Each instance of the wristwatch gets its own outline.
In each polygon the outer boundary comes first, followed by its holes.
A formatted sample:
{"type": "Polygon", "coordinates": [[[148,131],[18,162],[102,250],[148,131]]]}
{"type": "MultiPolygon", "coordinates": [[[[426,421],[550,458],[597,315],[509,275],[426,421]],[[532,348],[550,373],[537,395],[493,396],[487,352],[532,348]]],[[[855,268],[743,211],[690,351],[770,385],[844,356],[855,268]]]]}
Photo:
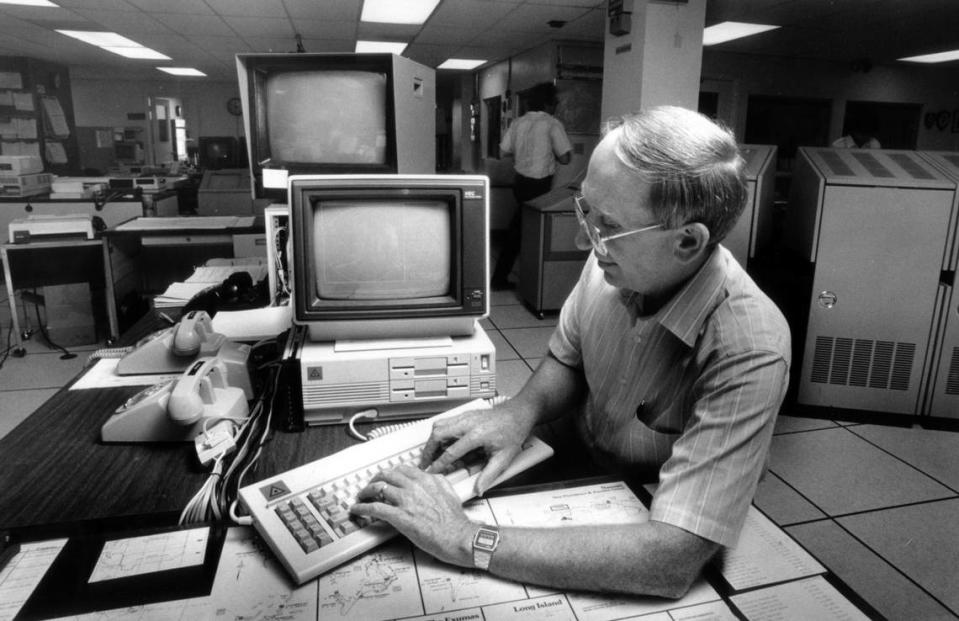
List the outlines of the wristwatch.
{"type": "Polygon", "coordinates": [[[493,553],[497,548],[500,541],[500,534],[498,529],[494,526],[481,525],[475,534],[472,542],[474,567],[483,570],[488,570],[493,553]]]}

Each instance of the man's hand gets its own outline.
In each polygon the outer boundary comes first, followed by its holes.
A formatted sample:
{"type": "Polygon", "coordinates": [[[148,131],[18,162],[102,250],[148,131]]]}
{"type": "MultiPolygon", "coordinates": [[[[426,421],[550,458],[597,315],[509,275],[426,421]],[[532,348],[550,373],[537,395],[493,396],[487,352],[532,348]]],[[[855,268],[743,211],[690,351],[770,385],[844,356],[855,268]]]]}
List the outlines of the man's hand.
{"type": "Polygon", "coordinates": [[[521,450],[522,444],[529,435],[535,422],[535,415],[516,407],[511,407],[511,401],[501,406],[490,410],[478,410],[466,412],[457,416],[436,421],[429,439],[424,446],[420,465],[426,472],[443,474],[457,467],[459,460],[476,449],[485,452],[487,461],[476,482],[476,493],[481,496],[487,490],[521,450]]]}
{"type": "Polygon", "coordinates": [[[357,502],[349,510],[356,515],[387,521],[409,539],[413,544],[442,561],[462,566],[472,566],[472,537],[476,528],[465,515],[460,501],[449,482],[441,475],[429,474],[409,465],[401,465],[395,469],[378,473],[357,496],[357,502]]]}

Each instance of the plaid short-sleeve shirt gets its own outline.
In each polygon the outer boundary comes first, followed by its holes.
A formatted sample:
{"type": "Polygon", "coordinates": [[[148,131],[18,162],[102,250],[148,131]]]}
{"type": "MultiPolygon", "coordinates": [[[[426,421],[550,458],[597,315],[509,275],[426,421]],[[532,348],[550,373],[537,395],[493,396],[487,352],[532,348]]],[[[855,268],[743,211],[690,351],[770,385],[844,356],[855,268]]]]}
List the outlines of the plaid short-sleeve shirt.
{"type": "Polygon", "coordinates": [[[700,271],[653,316],[639,315],[635,294],[608,285],[592,255],[565,304],[549,344],[551,353],[566,365],[582,368],[590,391],[576,427],[598,458],[627,471],[658,469],[659,482],[651,507],[651,519],[668,523],[725,546],[734,546],[766,463],[775,419],[786,392],[791,354],[789,327],[776,305],[763,293],[726,249],[718,245],[700,271]]]}

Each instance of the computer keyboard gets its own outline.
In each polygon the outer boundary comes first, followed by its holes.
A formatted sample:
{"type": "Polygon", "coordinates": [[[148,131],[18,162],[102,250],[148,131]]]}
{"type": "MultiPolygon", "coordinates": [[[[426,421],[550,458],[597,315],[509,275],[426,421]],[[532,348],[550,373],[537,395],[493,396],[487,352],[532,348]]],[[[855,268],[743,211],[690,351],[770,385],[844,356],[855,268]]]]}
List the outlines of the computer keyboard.
{"type": "MultiPolygon", "coordinates": [[[[486,401],[476,400],[430,418],[422,420],[384,436],[348,448],[334,454],[244,487],[239,492],[240,501],[252,517],[254,526],[299,585],[354,558],[396,535],[392,526],[382,521],[369,521],[350,514],[349,509],[359,492],[377,472],[404,464],[418,464],[422,449],[437,418],[454,415],[465,411],[490,407],[486,401]]],[[[493,485],[498,484],[550,457],[554,450],[532,435],[523,445],[523,449],[493,485]]],[[[463,503],[475,496],[475,483],[483,463],[468,462],[446,476],[463,503]]]]}

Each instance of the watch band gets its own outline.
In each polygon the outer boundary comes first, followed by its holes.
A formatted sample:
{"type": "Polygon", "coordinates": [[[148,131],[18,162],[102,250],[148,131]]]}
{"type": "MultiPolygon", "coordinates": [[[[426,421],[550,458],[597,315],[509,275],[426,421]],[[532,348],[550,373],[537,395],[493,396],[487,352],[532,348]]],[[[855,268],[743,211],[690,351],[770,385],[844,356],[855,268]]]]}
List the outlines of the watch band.
{"type": "Polygon", "coordinates": [[[500,535],[498,528],[494,526],[481,525],[476,532],[472,541],[474,567],[483,570],[488,570],[491,560],[493,554],[499,545],[500,535]]]}

